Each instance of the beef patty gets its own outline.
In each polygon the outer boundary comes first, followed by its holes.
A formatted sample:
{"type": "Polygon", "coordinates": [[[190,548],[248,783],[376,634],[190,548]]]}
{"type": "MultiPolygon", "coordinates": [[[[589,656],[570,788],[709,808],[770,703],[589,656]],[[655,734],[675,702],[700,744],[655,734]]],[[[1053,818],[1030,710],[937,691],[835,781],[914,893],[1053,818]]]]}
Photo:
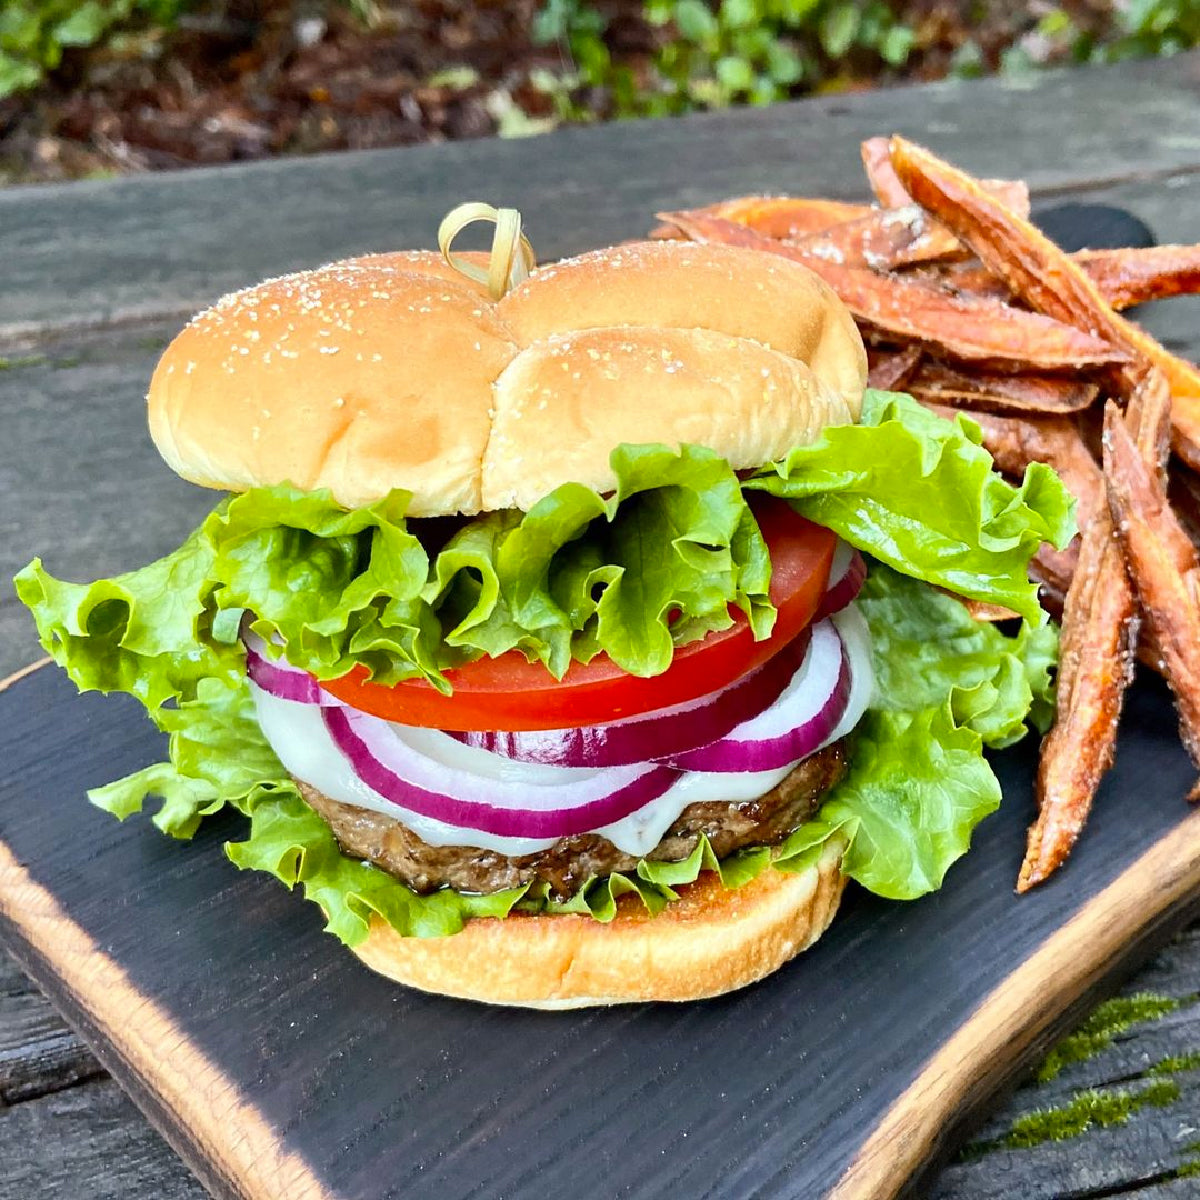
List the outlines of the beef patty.
{"type": "MultiPolygon", "coordinates": [[[[331,826],[344,853],[369,860],[423,894],[445,886],[466,892],[489,893],[545,879],[556,898],[567,899],[592,877],[635,869],[639,858],[623,852],[597,833],[573,836],[534,854],[512,857],[484,849],[455,846],[430,846],[399,821],[376,812],[334,801],[306,783],[297,780],[303,799],[331,826]]],[[[777,842],[816,812],[822,796],[846,773],[846,754],[840,741],[805,759],[775,787],[757,799],[739,803],[705,802],[688,805],[647,858],[664,861],[681,861],[695,849],[702,834],[707,836],[718,858],[741,848],[777,842]]]]}

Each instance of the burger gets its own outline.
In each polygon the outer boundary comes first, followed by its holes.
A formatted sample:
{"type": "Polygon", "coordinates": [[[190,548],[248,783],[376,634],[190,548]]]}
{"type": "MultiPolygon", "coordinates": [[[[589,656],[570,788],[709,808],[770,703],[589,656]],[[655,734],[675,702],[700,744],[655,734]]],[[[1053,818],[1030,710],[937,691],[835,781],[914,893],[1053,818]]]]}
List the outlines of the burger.
{"type": "Polygon", "coordinates": [[[742,249],[672,242],[623,245],[529,270],[519,237],[487,257],[417,252],[371,255],[272,280],[224,298],[194,319],[166,350],[149,385],[149,431],[167,463],[187,480],[228,493],[176,552],[127,574],[82,585],[56,580],[36,558],[15,580],[44,645],[80,688],[132,693],[170,740],[167,759],[89,793],[96,804],[123,818],[157,796],[156,825],[182,839],[225,805],[246,814],[247,836],[226,848],[235,865],[270,872],[320,905],[329,929],[375,970],[417,988],[484,1001],[551,1008],[713,996],[762,978],[822,935],[850,878],[882,896],[908,900],[936,888],[1001,794],[982,750],[1010,743],[1051,717],[1056,637],[1027,578],[1027,562],[1044,540],[1063,547],[1073,532],[1070,498],[1050,470],[1035,464],[1018,487],[997,475],[969,420],[943,421],[905,396],[867,390],[864,346],[854,322],[831,290],[799,264],[742,249]],[[1003,627],[975,622],[959,597],[1005,607],[1016,619],[1003,627]]]}

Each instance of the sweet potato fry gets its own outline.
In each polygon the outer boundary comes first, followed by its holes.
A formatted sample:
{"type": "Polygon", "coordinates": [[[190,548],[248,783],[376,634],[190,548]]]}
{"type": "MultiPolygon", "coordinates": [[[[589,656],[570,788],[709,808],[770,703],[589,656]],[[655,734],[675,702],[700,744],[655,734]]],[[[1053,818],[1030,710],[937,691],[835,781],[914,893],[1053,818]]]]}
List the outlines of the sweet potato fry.
{"type": "Polygon", "coordinates": [[[852,267],[868,267],[879,271],[959,257],[964,253],[958,240],[917,206],[910,204],[903,208],[892,210],[872,210],[865,216],[806,236],[787,239],[793,244],[824,260],[852,267]]]}
{"type": "Polygon", "coordinates": [[[1195,545],[1200,549],[1200,478],[1189,468],[1181,464],[1176,464],[1168,479],[1168,496],[1171,507],[1184,530],[1195,545]]]}
{"type": "Polygon", "coordinates": [[[923,266],[906,273],[911,277],[930,284],[946,288],[957,294],[1006,300],[1011,299],[1012,294],[1006,285],[975,259],[962,262],[946,262],[923,266]]]}
{"type": "MultiPolygon", "coordinates": [[[[913,199],[900,179],[891,163],[889,139],[885,137],[874,137],[861,143],[861,156],[870,186],[883,208],[899,208],[913,203],[913,199]]],[[[1030,199],[1027,185],[1021,180],[992,180],[979,181],[984,189],[1020,216],[1028,217],[1030,209],[1030,199]]]]}
{"type": "Polygon", "coordinates": [[[1024,892],[1044,881],[1066,860],[1086,820],[1098,782],[1111,763],[1123,697],[1134,667],[1138,622],[1137,609],[1109,514],[1102,509],[1084,530],[1077,567],[1065,600],[1057,689],[1058,707],[1055,723],[1043,742],[1037,782],[1038,817],[1029,829],[1026,854],[1018,876],[1017,892],[1024,892]]]}
{"type": "Polygon", "coordinates": [[[1061,413],[1072,412],[1086,408],[1096,399],[1099,389],[1097,384],[1064,376],[1025,374],[1003,374],[978,371],[967,373],[934,361],[925,361],[909,380],[907,386],[915,397],[997,412],[1061,413]]]}
{"type": "Polygon", "coordinates": [[[921,362],[923,351],[919,344],[912,344],[902,349],[895,350],[868,352],[869,371],[868,376],[868,387],[883,390],[902,390],[912,378],[921,362]]]}
{"type": "MultiPolygon", "coordinates": [[[[1077,251],[1070,256],[1090,277],[1109,306],[1118,311],[1148,302],[1200,291],[1200,245],[1166,245],[1153,247],[1077,251]]],[[[1000,296],[1010,296],[1009,289],[986,268],[976,261],[946,264],[923,268],[919,277],[929,282],[940,283],[961,294],[1000,296]]]]}
{"type": "Polygon", "coordinates": [[[889,140],[885,137],[874,137],[861,142],[860,149],[863,165],[872,191],[882,206],[889,209],[900,208],[913,203],[912,199],[891,166],[889,140]]]}
{"type": "Polygon", "coordinates": [[[1173,445],[1177,453],[1192,466],[1200,466],[1200,370],[1173,355],[1145,332],[1113,311],[1084,269],[1025,219],[1019,218],[987,194],[976,181],[924,149],[900,137],[891,138],[892,163],[900,179],[917,201],[947,226],[978,255],[981,261],[1034,309],[1057,320],[1070,322],[1128,352],[1130,359],[1118,377],[1125,396],[1134,393],[1145,361],[1155,364],[1166,374],[1172,394],[1173,445]]]}
{"type": "MultiPolygon", "coordinates": [[[[1102,505],[1083,529],[1077,569],[1066,596],[1058,678],[1058,709],[1055,723],[1043,743],[1038,779],[1039,816],[1029,831],[1026,855],[1016,887],[1020,893],[1044,881],[1065,861],[1087,817],[1098,782],[1111,763],[1124,691],[1132,677],[1145,603],[1138,604],[1122,549],[1128,553],[1131,520],[1113,494],[1112,451],[1124,433],[1123,460],[1131,460],[1162,494],[1162,476],[1167,455],[1171,397],[1164,375],[1153,369],[1143,372],[1129,397],[1128,426],[1111,399],[1105,413],[1104,466],[1108,505],[1102,505]]],[[[1193,695],[1200,706],[1200,639],[1190,648],[1196,664],[1193,695]]],[[[1200,633],[1200,617],[1193,588],[1191,602],[1193,621],[1185,637],[1200,633]]],[[[1176,524],[1174,553],[1183,545],[1196,562],[1190,543],[1176,524]]],[[[1152,649],[1162,645],[1158,628],[1148,623],[1148,641],[1152,649]]]]}
{"type": "Polygon", "coordinates": [[[1084,268],[1112,309],[1124,309],[1142,303],[1200,291],[1200,244],[1194,245],[1163,245],[1144,248],[1133,248],[1078,252],[1071,257],[1084,268]]]}
{"type": "MultiPolygon", "coordinates": [[[[881,269],[938,261],[965,253],[957,239],[913,203],[895,212],[826,200],[746,197],[677,214],[696,217],[718,217],[769,237],[803,244],[812,253],[837,263],[881,269]]],[[[681,237],[679,226],[668,220],[653,229],[649,236],[656,239],[681,237]]]]}
{"type": "Polygon", "coordinates": [[[1155,447],[1137,446],[1126,419],[1110,400],[1105,412],[1104,439],[1104,467],[1113,519],[1129,565],[1142,614],[1158,653],[1158,664],[1172,689],[1179,715],[1182,740],[1193,762],[1200,767],[1200,555],[1168,505],[1161,476],[1143,452],[1148,448],[1154,455],[1155,447]]]}
{"type": "Polygon", "coordinates": [[[1079,538],[1065,550],[1060,552],[1044,544],[1031,560],[1029,566],[1029,576],[1038,586],[1039,602],[1046,611],[1061,621],[1067,593],[1078,565],[1079,549],[1079,538]]]}
{"type": "MultiPolygon", "coordinates": [[[[742,225],[766,236],[779,239],[800,238],[822,233],[836,226],[857,221],[877,213],[871,206],[825,199],[789,197],[745,196],[688,211],[688,215],[716,217],[742,225]]],[[[676,222],[666,220],[648,234],[652,238],[679,238],[682,231],[676,222]]]]}
{"type": "Polygon", "coordinates": [[[677,225],[694,240],[762,249],[800,262],[824,279],[858,320],[905,340],[917,340],[954,359],[1015,369],[1061,369],[1124,363],[1129,354],[1083,331],[1041,315],[1011,308],[995,301],[950,296],[938,289],[827,261],[799,246],[777,241],[726,219],[693,213],[659,214],[677,225]]]}
{"type": "Polygon", "coordinates": [[[1019,615],[1003,606],[956,596],[975,620],[993,623],[1008,620],[1019,619],[1019,615]]]}

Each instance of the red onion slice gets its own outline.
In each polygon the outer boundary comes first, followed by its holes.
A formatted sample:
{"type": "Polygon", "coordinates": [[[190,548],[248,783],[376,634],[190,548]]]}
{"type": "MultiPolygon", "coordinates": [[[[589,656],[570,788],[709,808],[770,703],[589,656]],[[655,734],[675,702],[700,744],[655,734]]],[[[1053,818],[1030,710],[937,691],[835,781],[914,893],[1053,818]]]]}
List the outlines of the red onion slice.
{"type": "Polygon", "coordinates": [[[761,666],[725,688],[692,701],[608,724],[540,731],[446,731],[448,735],[468,745],[517,761],[572,767],[596,768],[627,765],[677,754],[717,741],[745,722],[769,708],[789,684],[807,653],[812,628],[806,628],[787,646],[761,666]]]}
{"type": "Polygon", "coordinates": [[[866,563],[861,554],[846,542],[839,540],[831,567],[829,583],[813,620],[814,624],[833,614],[841,611],[855,600],[865,581],[867,572],[866,563]]]}
{"type": "Polygon", "coordinates": [[[261,653],[264,646],[262,639],[245,629],[242,636],[246,654],[246,669],[248,677],[262,690],[280,699],[301,703],[329,707],[342,707],[344,703],[322,688],[316,678],[301,669],[292,666],[284,659],[272,660],[261,653]]]}
{"type": "Polygon", "coordinates": [[[601,828],[629,815],[667,791],[679,775],[673,769],[653,762],[598,771],[580,771],[574,781],[543,785],[478,775],[440,763],[409,746],[389,723],[349,708],[335,708],[321,712],[333,741],[365,784],[400,807],[448,824],[502,836],[559,839],[601,828]]]}
{"type": "Polygon", "coordinates": [[[742,772],[778,769],[805,758],[820,748],[841,720],[850,694],[851,673],[840,635],[830,620],[814,626],[810,646],[805,659],[778,700],[768,710],[733,730],[727,737],[695,750],[672,756],[664,761],[679,769],[709,772],[742,772]]]}

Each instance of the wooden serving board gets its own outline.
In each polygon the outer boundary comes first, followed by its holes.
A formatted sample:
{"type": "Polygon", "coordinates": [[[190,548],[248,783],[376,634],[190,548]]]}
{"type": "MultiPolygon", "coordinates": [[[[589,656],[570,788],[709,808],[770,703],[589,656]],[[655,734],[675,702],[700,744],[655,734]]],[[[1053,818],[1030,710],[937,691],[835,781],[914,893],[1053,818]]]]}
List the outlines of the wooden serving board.
{"type": "Polygon", "coordinates": [[[895,1196],[959,1139],[973,1113],[1041,1049],[1089,994],[1145,954],[1183,920],[1200,889],[1200,813],[1188,816],[1182,798],[1193,779],[1164,689],[1140,685],[1131,698],[1120,755],[1070,869],[1041,891],[1018,901],[1012,893],[1031,796],[1034,751],[1026,745],[995,758],[1008,803],[981,827],[975,845],[938,894],[915,904],[889,904],[855,893],[819,945],[759,985],[712,1002],[553,1014],[491,1008],[410,992],[370,973],[319,929],[318,911],[261,874],[238,873],[222,855],[222,841],[239,836],[240,817],[213,819],[192,844],[172,843],[141,819],[120,824],[85,803],[83,790],[153,761],[164,748],[132,700],[78,696],[58,670],[46,666],[14,681],[0,698],[0,931],[17,958],[94,1044],[100,1056],[216,1196],[264,1198],[484,1198],[714,1196],[877,1198],[895,1196]]]}

